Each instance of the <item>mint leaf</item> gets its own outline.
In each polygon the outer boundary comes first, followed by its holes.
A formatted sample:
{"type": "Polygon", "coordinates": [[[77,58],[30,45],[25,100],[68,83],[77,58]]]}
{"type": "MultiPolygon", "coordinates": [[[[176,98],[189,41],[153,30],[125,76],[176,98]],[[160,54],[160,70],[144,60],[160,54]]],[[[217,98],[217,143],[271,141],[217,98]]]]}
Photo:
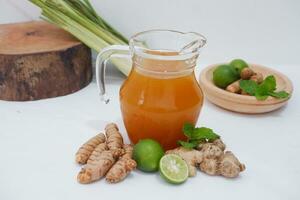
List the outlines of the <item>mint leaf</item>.
{"type": "Polygon", "coordinates": [[[188,149],[192,149],[196,147],[197,147],[198,144],[194,142],[187,142],[180,140],[178,142],[179,145],[183,146],[183,147],[188,149]]]}
{"type": "Polygon", "coordinates": [[[204,140],[202,139],[210,140],[214,140],[219,138],[219,136],[212,131],[214,130],[204,127],[200,127],[202,128],[195,128],[193,132],[192,137],[189,139],[194,140],[204,140]]]}
{"type": "Polygon", "coordinates": [[[180,145],[186,148],[191,149],[197,147],[199,143],[208,141],[210,142],[214,140],[219,138],[220,136],[213,132],[213,130],[205,127],[197,128],[195,128],[192,124],[186,123],[185,123],[182,130],[183,130],[184,135],[189,139],[186,141],[179,140],[178,143],[180,145]]]}
{"type": "Polygon", "coordinates": [[[253,96],[253,94],[254,96],[258,87],[258,85],[255,81],[251,80],[241,80],[239,84],[241,89],[247,93],[253,96]]]}
{"type": "Polygon", "coordinates": [[[267,96],[272,96],[276,98],[286,98],[290,95],[285,91],[275,92],[276,88],[276,80],[274,76],[273,75],[269,75],[271,76],[266,77],[262,83],[258,85],[257,83],[252,80],[241,80],[239,84],[241,89],[247,93],[251,95],[256,97],[257,100],[265,100],[269,97],[267,96]]]}
{"type": "Polygon", "coordinates": [[[258,86],[257,91],[256,89],[255,96],[256,96],[258,100],[264,100],[268,97],[264,97],[269,95],[269,92],[273,92],[276,88],[276,81],[274,76],[272,75],[267,77],[266,77],[263,82],[259,85],[258,86]]]}
{"type": "Polygon", "coordinates": [[[193,132],[194,128],[194,125],[193,125],[189,123],[185,123],[183,127],[183,132],[185,136],[189,138],[192,137],[193,132]]]}
{"type": "Polygon", "coordinates": [[[274,97],[277,98],[281,98],[281,99],[289,97],[289,93],[288,93],[285,91],[281,91],[277,92],[270,92],[268,93],[269,95],[274,97]]]}
{"type": "Polygon", "coordinates": [[[268,97],[268,95],[255,94],[256,99],[262,101],[262,100],[266,100],[268,97]]]}
{"type": "Polygon", "coordinates": [[[264,80],[259,86],[258,90],[261,90],[259,89],[270,92],[272,91],[275,91],[276,89],[276,80],[274,76],[272,75],[268,76],[264,79],[264,80]]]}

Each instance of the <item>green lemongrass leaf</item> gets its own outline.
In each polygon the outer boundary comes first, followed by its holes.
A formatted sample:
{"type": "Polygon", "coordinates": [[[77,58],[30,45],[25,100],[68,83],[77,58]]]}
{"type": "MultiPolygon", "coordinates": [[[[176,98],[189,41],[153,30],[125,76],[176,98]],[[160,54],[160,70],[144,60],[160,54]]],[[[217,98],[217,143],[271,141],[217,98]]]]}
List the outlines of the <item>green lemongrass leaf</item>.
{"type": "Polygon", "coordinates": [[[60,14],[59,13],[47,8],[46,7],[43,11],[44,16],[48,18],[51,21],[72,34],[91,48],[94,49],[99,52],[102,48],[104,48],[109,45],[108,43],[100,38],[96,35],[89,31],[78,23],[70,18],[67,17],[60,14]]]}
{"type": "Polygon", "coordinates": [[[128,39],[124,37],[121,33],[116,30],[108,23],[102,18],[99,16],[91,4],[89,0],[83,0],[87,6],[96,18],[98,19],[99,23],[101,23],[103,27],[104,28],[111,32],[116,36],[122,40],[127,44],[128,44],[128,39]]]}
{"type": "Polygon", "coordinates": [[[100,26],[102,26],[104,28],[109,28],[109,26],[107,26],[103,19],[99,16],[91,4],[89,0],[83,0],[83,2],[81,3],[85,4],[86,8],[89,9],[90,12],[94,17],[96,19],[100,26]]]}
{"type": "Polygon", "coordinates": [[[50,0],[46,0],[46,4],[54,9],[58,12],[62,12],[63,13],[67,16],[80,24],[89,30],[103,39],[108,43],[112,45],[115,44],[125,44],[122,40],[111,34],[106,30],[101,27],[99,27],[96,23],[92,21],[81,13],[76,10],[77,9],[72,8],[69,4],[62,0],[54,0],[56,1],[50,0]]]}
{"type": "MultiPolygon", "coordinates": [[[[42,9],[42,14],[41,18],[62,28],[72,34],[88,46],[93,49],[99,52],[104,48],[112,44],[128,44],[128,40],[115,30],[107,23],[96,13],[91,5],[88,0],[28,0],[42,9]]],[[[120,71],[126,75],[128,75],[131,68],[131,64],[123,59],[116,58],[112,58],[111,61],[120,71]]]]}
{"type": "Polygon", "coordinates": [[[289,97],[289,93],[288,93],[285,91],[281,91],[277,92],[269,92],[268,94],[273,97],[282,99],[287,98],[289,97]]]}
{"type": "Polygon", "coordinates": [[[94,14],[92,11],[84,2],[76,0],[65,0],[67,3],[79,12],[80,12],[90,19],[91,20],[97,23],[101,26],[101,21],[98,21],[98,19],[94,14]]]}
{"type": "Polygon", "coordinates": [[[241,89],[245,92],[253,96],[253,94],[254,96],[258,87],[258,85],[255,81],[251,80],[241,80],[239,84],[241,89]]]}

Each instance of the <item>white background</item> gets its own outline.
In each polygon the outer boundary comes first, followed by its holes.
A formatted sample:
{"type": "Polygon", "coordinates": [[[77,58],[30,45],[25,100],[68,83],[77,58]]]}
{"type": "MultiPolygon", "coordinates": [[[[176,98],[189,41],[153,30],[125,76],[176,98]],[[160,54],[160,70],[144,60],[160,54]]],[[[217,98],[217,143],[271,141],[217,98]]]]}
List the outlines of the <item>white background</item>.
{"type": "MultiPolygon", "coordinates": [[[[300,199],[299,187],[300,183],[300,138],[298,124],[300,120],[299,97],[300,93],[298,88],[300,83],[299,67],[300,39],[300,1],[294,0],[259,0],[252,1],[230,0],[223,1],[185,0],[92,0],[101,15],[128,37],[139,31],[155,28],[169,28],[184,31],[197,31],[208,37],[208,44],[200,59],[197,73],[207,64],[227,61],[233,58],[240,57],[250,62],[270,66],[286,74],[293,82],[295,89],[294,95],[287,106],[277,111],[263,115],[243,115],[222,110],[206,101],[200,116],[199,125],[210,127],[221,134],[226,143],[248,167],[237,180],[229,180],[219,177],[211,177],[200,173],[183,185],[175,186],[166,184],[156,175],[135,172],[122,183],[115,185],[109,185],[102,181],[89,185],[79,185],[75,179],[79,167],[74,164],[73,157],[78,146],[89,137],[101,130],[107,121],[117,121],[124,132],[118,107],[118,89],[125,78],[116,71],[109,71],[110,75],[108,89],[114,99],[111,104],[104,106],[99,100],[95,83],[74,94],[63,97],[33,102],[21,103],[0,101],[0,200],[17,199],[134,199],[252,199],[300,199]]],[[[26,1],[16,0],[0,0],[0,24],[39,18],[39,11],[26,1]]]]}
{"type": "MultiPolygon", "coordinates": [[[[114,26],[128,37],[139,31],[157,28],[162,28],[177,29],[183,31],[195,31],[201,33],[207,37],[208,41],[207,47],[203,54],[202,60],[206,63],[217,62],[222,62],[232,58],[241,57],[251,62],[261,63],[290,64],[299,64],[300,40],[300,1],[296,0],[228,0],[224,1],[214,0],[112,0],[92,0],[98,12],[114,26]]],[[[39,11],[24,0],[0,0],[0,23],[4,23],[34,19],[38,18],[39,11]]]]}

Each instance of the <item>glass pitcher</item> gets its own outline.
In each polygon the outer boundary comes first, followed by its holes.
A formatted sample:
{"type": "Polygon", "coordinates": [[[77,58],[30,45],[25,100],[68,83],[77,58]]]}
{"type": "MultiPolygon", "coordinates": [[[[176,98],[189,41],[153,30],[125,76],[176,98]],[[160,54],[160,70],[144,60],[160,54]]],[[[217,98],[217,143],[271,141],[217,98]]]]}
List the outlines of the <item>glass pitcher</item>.
{"type": "Polygon", "coordinates": [[[169,30],[151,30],[136,34],[129,40],[129,46],[115,45],[109,47],[100,52],[97,58],[96,67],[96,73],[97,83],[103,99],[106,103],[110,100],[106,97],[105,84],[105,70],[107,60],[113,57],[127,56],[129,55],[132,61],[132,68],[130,74],[121,87],[120,92],[120,103],[123,120],[129,137],[132,143],[136,143],[141,139],[149,138],[157,140],[167,150],[177,146],[177,141],[186,139],[182,131],[184,123],[196,124],[203,103],[203,94],[199,85],[195,77],[194,70],[200,50],[206,43],[206,38],[197,33],[191,32],[186,33],[169,30]]]}

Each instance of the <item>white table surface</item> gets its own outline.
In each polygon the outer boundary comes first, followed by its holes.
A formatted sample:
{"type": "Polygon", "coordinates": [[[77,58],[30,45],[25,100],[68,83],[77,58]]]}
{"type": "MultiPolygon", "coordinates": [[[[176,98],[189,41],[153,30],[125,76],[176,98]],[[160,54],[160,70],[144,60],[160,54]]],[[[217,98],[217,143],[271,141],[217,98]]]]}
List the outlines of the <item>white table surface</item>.
{"type": "Polygon", "coordinates": [[[12,102],[0,101],[0,159],[0,200],[37,199],[49,200],[68,199],[87,199],[91,200],[102,199],[216,199],[257,199],[286,199],[293,200],[300,199],[300,142],[299,124],[300,120],[299,99],[300,92],[297,87],[300,83],[299,69],[295,66],[279,66],[273,65],[273,67],[289,76],[294,83],[295,89],[293,96],[288,105],[277,111],[268,114],[258,115],[246,115],[229,112],[219,108],[206,101],[202,110],[198,124],[213,128],[216,132],[220,134],[227,145],[246,165],[246,170],[237,179],[227,179],[220,177],[212,177],[199,172],[196,177],[188,179],[187,183],[177,186],[167,184],[156,174],[148,174],[135,171],[123,182],[114,185],[108,184],[103,180],[87,185],[77,183],[76,176],[80,168],[74,161],[74,155],[77,149],[83,142],[103,129],[106,123],[112,121],[117,122],[121,128],[121,132],[128,142],[121,118],[118,99],[118,90],[124,77],[114,70],[109,72],[108,90],[113,98],[111,104],[105,105],[100,102],[95,82],[75,94],[62,97],[31,102],[12,102]]]}

